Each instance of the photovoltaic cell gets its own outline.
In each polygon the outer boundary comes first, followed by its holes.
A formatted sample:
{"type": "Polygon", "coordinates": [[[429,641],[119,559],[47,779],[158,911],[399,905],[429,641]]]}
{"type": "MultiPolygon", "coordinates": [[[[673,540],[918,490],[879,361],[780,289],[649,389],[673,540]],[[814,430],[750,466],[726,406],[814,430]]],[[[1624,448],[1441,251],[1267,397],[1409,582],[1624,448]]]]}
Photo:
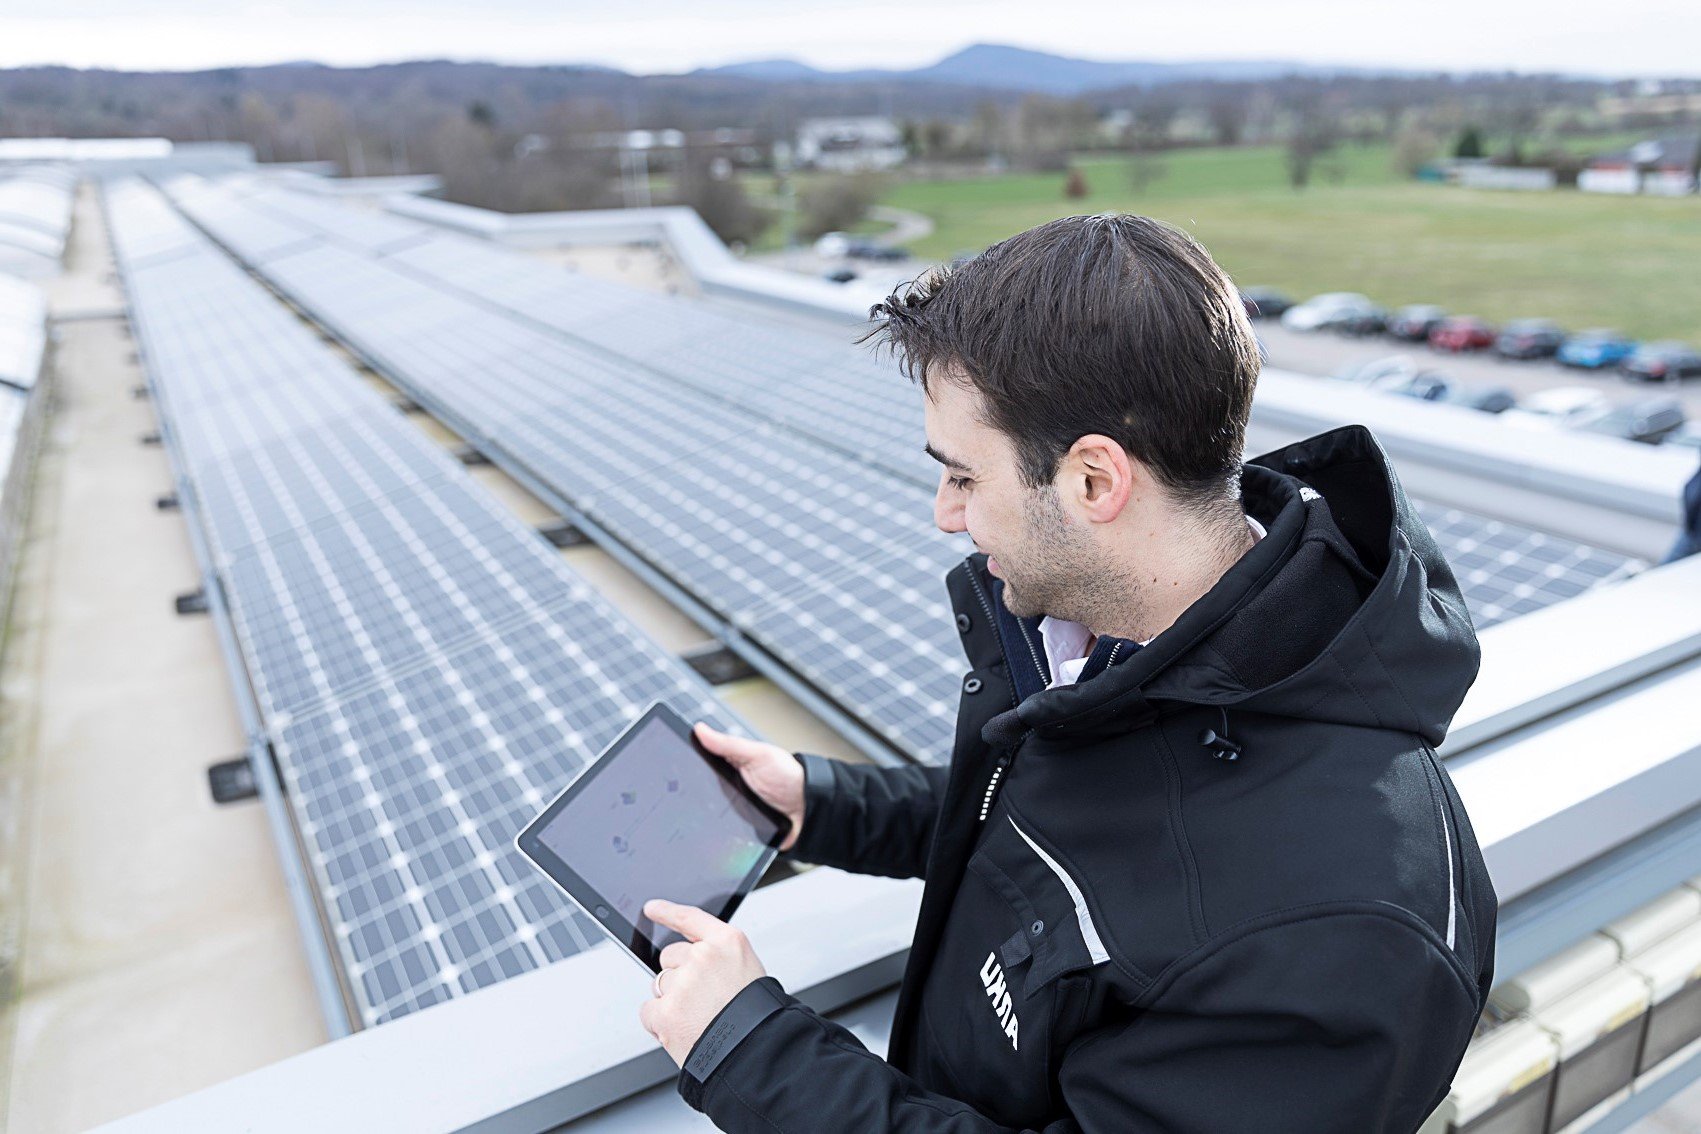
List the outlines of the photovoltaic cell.
{"type": "Polygon", "coordinates": [[[366,1023],[382,1022],[565,956],[603,938],[512,850],[512,836],[584,762],[657,698],[686,714],[743,732],[699,678],[606,604],[540,539],[494,502],[457,463],[428,443],[305,326],[147,189],[133,181],[108,188],[107,205],[139,342],[192,522],[199,525],[302,841],[349,987],[366,1023]]]}

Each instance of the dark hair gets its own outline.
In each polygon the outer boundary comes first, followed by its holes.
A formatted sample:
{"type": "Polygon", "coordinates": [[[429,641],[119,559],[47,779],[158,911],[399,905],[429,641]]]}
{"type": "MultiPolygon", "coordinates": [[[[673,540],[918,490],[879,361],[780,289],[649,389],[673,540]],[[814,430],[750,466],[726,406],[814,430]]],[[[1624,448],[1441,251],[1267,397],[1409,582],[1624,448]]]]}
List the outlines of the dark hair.
{"type": "Polygon", "coordinates": [[[882,321],[864,336],[898,353],[904,372],[926,392],[929,367],[959,369],[982,395],[987,422],[1013,439],[1023,480],[1032,488],[1050,483],[1063,456],[1080,436],[1098,432],[1119,441],[1181,504],[1209,512],[1238,496],[1241,451],[1260,363],[1258,346],[1236,288],[1200,244],[1185,233],[1144,216],[1108,214],[1062,218],[1017,234],[968,259],[921,276],[869,312],[882,321]]]}

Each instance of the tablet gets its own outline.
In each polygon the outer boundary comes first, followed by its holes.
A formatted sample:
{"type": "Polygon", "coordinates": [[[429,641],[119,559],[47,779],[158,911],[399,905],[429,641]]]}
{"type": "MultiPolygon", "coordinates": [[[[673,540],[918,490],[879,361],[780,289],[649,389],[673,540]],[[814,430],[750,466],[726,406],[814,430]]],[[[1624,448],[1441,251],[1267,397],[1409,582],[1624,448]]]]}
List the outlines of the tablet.
{"type": "Polygon", "coordinates": [[[517,848],[546,874],[629,954],[652,972],[660,972],[659,951],[682,936],[643,917],[642,904],[653,897],[695,906],[727,921],[776,856],[790,821],[755,795],[726,761],[702,749],[686,719],[658,701],[608,746],[514,839],[517,848]]]}

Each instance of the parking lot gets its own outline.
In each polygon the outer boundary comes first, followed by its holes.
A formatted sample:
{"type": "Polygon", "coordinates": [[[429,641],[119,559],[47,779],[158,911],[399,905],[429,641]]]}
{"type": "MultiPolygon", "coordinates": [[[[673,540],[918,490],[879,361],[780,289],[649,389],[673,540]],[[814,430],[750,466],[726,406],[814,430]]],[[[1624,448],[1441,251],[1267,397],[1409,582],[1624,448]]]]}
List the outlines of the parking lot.
{"type": "Polygon", "coordinates": [[[1675,396],[1681,401],[1690,420],[1701,419],[1701,382],[1693,381],[1672,385],[1656,383],[1627,383],[1613,370],[1590,371],[1567,368],[1550,361],[1506,361],[1488,351],[1456,354],[1432,350],[1427,345],[1400,342],[1384,336],[1353,338],[1329,332],[1299,332],[1283,327],[1277,319],[1263,319],[1254,324],[1267,349],[1271,366],[1314,375],[1338,375],[1374,360],[1397,354],[1409,355],[1420,369],[1432,369],[1468,385],[1481,387],[1504,386],[1520,399],[1541,390],[1563,386],[1581,386],[1602,391],[1617,404],[1659,396],[1675,396]]]}

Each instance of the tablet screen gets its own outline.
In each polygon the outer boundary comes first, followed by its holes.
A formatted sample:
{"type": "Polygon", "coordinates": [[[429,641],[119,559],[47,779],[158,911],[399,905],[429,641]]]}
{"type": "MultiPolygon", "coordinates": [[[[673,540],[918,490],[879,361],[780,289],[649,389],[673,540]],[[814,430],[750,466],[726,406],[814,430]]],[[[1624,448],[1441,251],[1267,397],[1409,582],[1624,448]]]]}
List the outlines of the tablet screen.
{"type": "Polygon", "coordinates": [[[664,705],[657,705],[605,752],[526,832],[568,870],[549,870],[571,895],[651,968],[654,953],[681,937],[642,916],[642,903],[654,897],[697,906],[725,919],[771,861],[783,833],[783,822],[748,797],[729,769],[719,769],[694,747],[687,724],[664,705]]]}

